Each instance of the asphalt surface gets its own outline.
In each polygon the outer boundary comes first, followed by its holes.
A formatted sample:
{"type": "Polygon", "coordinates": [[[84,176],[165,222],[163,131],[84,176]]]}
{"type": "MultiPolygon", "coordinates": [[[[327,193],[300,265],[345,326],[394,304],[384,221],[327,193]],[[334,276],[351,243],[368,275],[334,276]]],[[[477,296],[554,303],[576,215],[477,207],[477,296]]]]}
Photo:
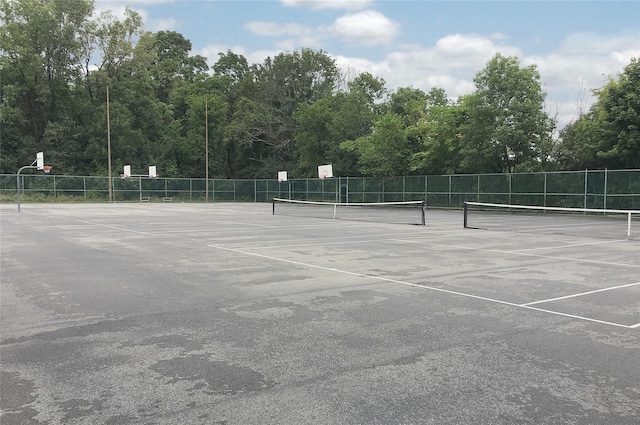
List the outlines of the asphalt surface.
{"type": "Polygon", "coordinates": [[[463,229],[461,211],[428,211],[426,226],[376,223],[271,215],[271,204],[150,204],[23,204],[19,214],[15,205],[0,204],[1,261],[0,288],[0,424],[407,424],[637,424],[640,413],[640,240],[526,232],[463,229]]]}

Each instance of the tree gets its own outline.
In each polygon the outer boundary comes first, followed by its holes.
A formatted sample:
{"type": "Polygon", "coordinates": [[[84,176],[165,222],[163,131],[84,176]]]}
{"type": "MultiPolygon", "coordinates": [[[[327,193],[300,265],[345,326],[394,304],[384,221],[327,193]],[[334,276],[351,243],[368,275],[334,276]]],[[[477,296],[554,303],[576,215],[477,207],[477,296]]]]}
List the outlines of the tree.
{"type": "Polygon", "coordinates": [[[255,163],[254,176],[265,177],[273,176],[280,169],[294,169],[295,159],[295,142],[296,124],[294,113],[300,104],[310,104],[332,93],[338,74],[338,70],[334,60],[321,51],[317,52],[310,49],[303,49],[289,53],[282,53],[273,58],[267,58],[263,64],[253,66],[251,71],[256,81],[255,96],[251,99],[245,99],[239,104],[239,108],[234,117],[234,137],[240,138],[251,145],[251,160],[255,163]]]}
{"type": "Polygon", "coordinates": [[[595,91],[597,99],[586,114],[581,115],[577,121],[565,127],[561,133],[561,141],[558,145],[555,154],[556,161],[565,169],[632,168],[640,168],[640,60],[633,58],[616,80],[612,78],[603,88],[595,91]]]}
{"type": "Polygon", "coordinates": [[[545,94],[541,88],[539,74],[534,65],[521,68],[516,57],[507,57],[497,54],[475,77],[476,91],[460,100],[468,109],[468,123],[461,128],[462,140],[463,168],[469,172],[515,172],[520,165],[530,168],[544,160],[539,144],[544,142],[550,136],[553,124],[544,111],[545,94]]]}
{"type": "Polygon", "coordinates": [[[296,137],[297,159],[296,175],[312,177],[317,174],[317,166],[323,164],[332,164],[335,175],[360,175],[357,150],[341,148],[342,143],[351,140],[355,140],[363,136],[369,135],[374,127],[374,121],[380,112],[379,101],[384,93],[384,81],[376,78],[367,72],[359,75],[347,84],[348,91],[341,91],[321,99],[310,105],[301,104],[295,114],[297,125],[296,137]]]}
{"type": "Polygon", "coordinates": [[[460,152],[462,136],[460,132],[467,118],[466,106],[457,104],[445,105],[442,100],[430,107],[426,116],[415,126],[410,127],[407,131],[420,141],[420,147],[412,158],[412,169],[418,174],[450,174],[462,172],[460,152]]]}
{"type": "Polygon", "coordinates": [[[597,155],[605,160],[607,166],[614,168],[640,168],[640,60],[633,58],[620,75],[618,81],[612,80],[599,94],[598,102],[602,104],[603,113],[603,121],[602,126],[605,130],[604,137],[597,155]]]}
{"type": "Polygon", "coordinates": [[[46,150],[51,153],[49,160],[64,160],[66,152],[71,150],[63,144],[74,134],[73,106],[70,87],[75,83],[79,75],[80,64],[79,60],[82,50],[80,34],[93,10],[93,3],[88,0],[52,0],[22,1],[0,0],[0,21],[4,22],[0,27],[0,68],[2,72],[2,120],[3,130],[2,157],[2,172],[15,171],[18,165],[32,158],[35,152],[46,150]]]}
{"type": "Polygon", "coordinates": [[[402,116],[389,112],[383,115],[375,124],[375,129],[371,135],[361,137],[353,141],[344,142],[341,146],[345,151],[357,153],[358,163],[363,174],[377,176],[405,175],[409,173],[411,158],[413,152],[405,133],[405,127],[402,116]]]}
{"type": "Polygon", "coordinates": [[[396,92],[391,94],[390,97],[389,107],[391,112],[399,115],[405,118],[406,125],[413,125],[417,124],[419,120],[425,116],[427,110],[428,100],[429,100],[427,96],[422,90],[410,88],[399,88],[396,92]]]}

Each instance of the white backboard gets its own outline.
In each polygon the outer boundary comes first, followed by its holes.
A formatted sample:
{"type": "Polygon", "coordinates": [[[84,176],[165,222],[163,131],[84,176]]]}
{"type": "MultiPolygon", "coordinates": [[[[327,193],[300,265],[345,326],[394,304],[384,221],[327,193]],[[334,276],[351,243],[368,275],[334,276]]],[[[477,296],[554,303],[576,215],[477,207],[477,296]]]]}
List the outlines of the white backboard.
{"type": "Polygon", "coordinates": [[[332,165],[330,164],[326,165],[322,165],[318,166],[318,177],[322,179],[327,178],[333,178],[332,165]]]}
{"type": "Polygon", "coordinates": [[[286,182],[287,180],[287,171],[279,171],[278,174],[278,181],[281,182],[286,182]]]}

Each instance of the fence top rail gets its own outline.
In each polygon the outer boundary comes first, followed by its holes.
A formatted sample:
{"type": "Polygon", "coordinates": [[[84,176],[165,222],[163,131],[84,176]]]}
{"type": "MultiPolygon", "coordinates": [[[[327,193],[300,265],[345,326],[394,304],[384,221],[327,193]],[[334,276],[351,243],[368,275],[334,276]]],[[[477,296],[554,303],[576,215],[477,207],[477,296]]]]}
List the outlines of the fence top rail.
{"type": "MultiPolygon", "coordinates": [[[[492,173],[470,174],[449,174],[433,175],[411,176],[387,176],[383,177],[365,176],[338,176],[333,179],[376,179],[399,178],[409,177],[413,178],[430,177],[472,177],[495,176],[525,176],[534,175],[557,174],[584,174],[585,172],[594,173],[598,173],[640,172],[640,168],[636,169],[594,169],[576,170],[554,171],[525,172],[509,173],[492,173]]],[[[211,178],[208,180],[225,180],[248,181],[269,181],[273,180],[277,181],[277,178],[257,178],[253,179],[249,178],[211,178]]],[[[164,176],[157,179],[182,180],[206,180],[205,178],[175,177],[164,176]]],[[[108,178],[108,176],[93,176],[91,175],[85,176],[57,174],[56,177],[76,177],[99,178],[108,178]]],[[[303,177],[299,178],[292,178],[288,180],[307,180],[318,179],[311,177],[303,177]]],[[[1,173],[0,177],[9,176],[16,177],[16,173],[1,173]]],[[[120,176],[112,176],[115,179],[120,176]]]]}

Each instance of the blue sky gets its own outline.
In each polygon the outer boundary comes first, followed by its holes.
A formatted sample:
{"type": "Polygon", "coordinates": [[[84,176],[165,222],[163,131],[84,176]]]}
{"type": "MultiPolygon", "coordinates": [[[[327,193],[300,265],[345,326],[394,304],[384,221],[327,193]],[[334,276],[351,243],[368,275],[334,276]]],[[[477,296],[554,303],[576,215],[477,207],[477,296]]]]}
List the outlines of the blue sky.
{"type": "Polygon", "coordinates": [[[452,99],[474,91],[473,78],[496,53],[519,58],[522,66],[536,64],[547,96],[547,111],[564,126],[594,101],[590,91],[606,84],[609,76],[617,76],[633,57],[640,57],[640,1],[511,1],[349,0],[96,0],[96,11],[109,9],[119,15],[128,6],[140,13],[146,29],[152,31],[166,30],[179,32],[193,43],[193,53],[207,57],[212,66],[220,53],[228,49],[245,56],[250,63],[261,63],[266,57],[304,47],[321,49],[334,58],[348,76],[365,71],[385,80],[390,90],[409,86],[427,91],[434,87],[443,88],[452,99]]]}

